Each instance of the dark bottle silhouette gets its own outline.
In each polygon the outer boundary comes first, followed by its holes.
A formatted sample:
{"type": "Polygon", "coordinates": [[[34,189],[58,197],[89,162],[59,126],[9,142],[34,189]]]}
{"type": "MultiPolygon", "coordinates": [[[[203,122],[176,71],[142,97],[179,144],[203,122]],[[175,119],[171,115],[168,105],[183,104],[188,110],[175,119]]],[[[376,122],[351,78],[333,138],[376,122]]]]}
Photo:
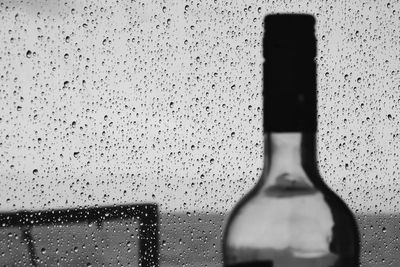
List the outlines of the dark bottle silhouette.
{"type": "Polygon", "coordinates": [[[346,205],[324,182],[318,170],[316,155],[317,110],[316,69],[316,40],[314,32],[315,18],[310,14],[276,14],[266,16],[264,23],[265,27],[265,35],[263,41],[264,69],[264,136],[265,140],[264,169],[257,185],[234,208],[225,226],[223,242],[223,260],[226,267],[252,266],[273,267],[359,267],[359,236],[357,224],[351,211],[346,205]]]}

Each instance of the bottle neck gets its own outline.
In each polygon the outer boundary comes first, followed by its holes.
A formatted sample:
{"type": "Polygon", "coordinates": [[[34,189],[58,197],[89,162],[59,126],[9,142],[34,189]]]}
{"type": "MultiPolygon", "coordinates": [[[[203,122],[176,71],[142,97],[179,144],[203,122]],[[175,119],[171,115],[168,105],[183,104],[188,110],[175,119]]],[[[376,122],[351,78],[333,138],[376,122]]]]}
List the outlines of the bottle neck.
{"type": "Polygon", "coordinates": [[[318,170],[316,165],[315,146],[315,132],[265,132],[264,137],[265,150],[264,155],[264,168],[261,180],[263,188],[278,186],[300,185],[301,186],[315,186],[314,180],[318,170]]]}

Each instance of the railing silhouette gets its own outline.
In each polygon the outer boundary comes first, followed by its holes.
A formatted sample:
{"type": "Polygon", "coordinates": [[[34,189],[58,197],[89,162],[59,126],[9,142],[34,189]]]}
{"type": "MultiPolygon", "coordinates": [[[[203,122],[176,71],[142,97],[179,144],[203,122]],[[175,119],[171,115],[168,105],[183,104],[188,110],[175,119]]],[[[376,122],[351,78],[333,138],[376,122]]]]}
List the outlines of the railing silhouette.
{"type": "Polygon", "coordinates": [[[103,221],[126,219],[133,219],[139,221],[139,266],[144,267],[159,267],[159,223],[158,206],[155,204],[133,204],[129,205],[121,205],[75,209],[58,209],[42,211],[26,211],[6,212],[0,213],[0,227],[20,227],[23,234],[23,239],[27,244],[32,266],[37,266],[37,258],[34,246],[34,240],[31,233],[32,227],[36,226],[68,224],[81,222],[96,223],[98,227],[102,226],[103,221]]]}

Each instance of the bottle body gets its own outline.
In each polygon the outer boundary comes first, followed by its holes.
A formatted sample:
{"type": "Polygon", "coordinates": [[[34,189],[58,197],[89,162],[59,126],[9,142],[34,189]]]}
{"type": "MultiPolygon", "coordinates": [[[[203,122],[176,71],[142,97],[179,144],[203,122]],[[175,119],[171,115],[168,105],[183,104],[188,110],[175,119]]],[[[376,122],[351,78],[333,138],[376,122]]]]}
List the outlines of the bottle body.
{"type": "Polygon", "coordinates": [[[303,133],[267,133],[265,137],[266,148],[264,169],[258,184],[234,209],[225,227],[223,247],[224,267],[250,266],[277,267],[359,267],[358,251],[359,237],[355,220],[351,212],[344,202],[325,185],[318,171],[314,152],[315,134],[303,133]]]}
{"type": "Polygon", "coordinates": [[[306,14],[272,14],[265,17],[265,33],[263,41],[264,69],[263,89],[264,103],[264,167],[258,184],[234,208],[225,226],[223,241],[223,258],[225,267],[251,266],[274,267],[359,267],[359,236],[356,222],[352,213],[346,205],[324,182],[318,170],[316,152],[317,114],[316,55],[315,20],[313,16],[306,14]]]}

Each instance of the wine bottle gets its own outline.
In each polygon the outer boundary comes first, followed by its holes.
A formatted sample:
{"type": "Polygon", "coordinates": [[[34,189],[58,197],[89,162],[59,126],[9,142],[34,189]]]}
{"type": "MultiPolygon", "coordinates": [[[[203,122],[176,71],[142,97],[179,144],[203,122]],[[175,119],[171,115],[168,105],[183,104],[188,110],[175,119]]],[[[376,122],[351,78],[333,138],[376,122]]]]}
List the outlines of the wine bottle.
{"type": "Polygon", "coordinates": [[[308,14],[273,14],[265,17],[264,24],[265,34],[263,40],[263,76],[264,118],[263,124],[264,134],[264,167],[258,183],[234,208],[225,224],[223,238],[223,259],[225,267],[350,267],[359,267],[359,236],[357,224],[353,214],[342,199],[325,184],[319,172],[316,154],[317,112],[316,56],[315,17],[308,14]]]}

